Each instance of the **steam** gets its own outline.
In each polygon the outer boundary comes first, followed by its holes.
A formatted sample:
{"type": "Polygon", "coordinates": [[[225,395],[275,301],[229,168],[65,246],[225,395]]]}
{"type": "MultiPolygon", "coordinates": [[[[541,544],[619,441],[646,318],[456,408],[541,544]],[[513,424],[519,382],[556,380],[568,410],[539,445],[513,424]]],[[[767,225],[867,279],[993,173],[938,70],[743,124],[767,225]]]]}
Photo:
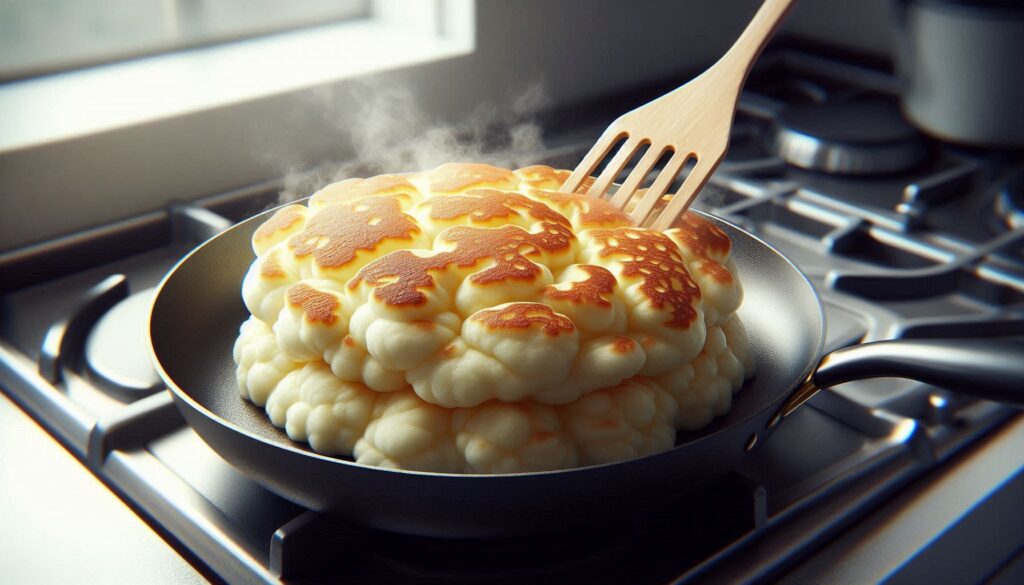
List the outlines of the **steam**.
{"type": "Polygon", "coordinates": [[[491,104],[480,105],[456,125],[442,125],[429,120],[410,90],[376,81],[363,81],[348,88],[339,96],[326,92],[316,94],[314,107],[326,108],[332,120],[336,120],[336,130],[349,136],[356,150],[356,158],[347,161],[324,164],[312,169],[294,170],[285,175],[280,201],[284,203],[310,194],[326,184],[348,178],[431,169],[446,162],[484,162],[508,168],[514,168],[535,162],[538,154],[544,150],[541,127],[537,122],[538,113],[548,102],[541,84],[534,84],[502,107],[491,104]],[[342,106],[346,115],[341,115],[342,106]]]}

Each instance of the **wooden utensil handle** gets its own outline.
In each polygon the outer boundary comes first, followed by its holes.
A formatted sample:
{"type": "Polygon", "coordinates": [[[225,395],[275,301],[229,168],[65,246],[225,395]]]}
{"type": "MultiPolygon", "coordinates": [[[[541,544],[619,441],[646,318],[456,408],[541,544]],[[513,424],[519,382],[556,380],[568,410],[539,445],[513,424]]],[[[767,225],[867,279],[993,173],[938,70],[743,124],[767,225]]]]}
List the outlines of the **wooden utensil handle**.
{"type": "Polygon", "coordinates": [[[723,67],[740,75],[739,81],[741,85],[752,67],[754,62],[763,49],[769,39],[791,7],[795,4],[796,0],[765,0],[759,8],[748,25],[734,44],[719,62],[723,67]]]}

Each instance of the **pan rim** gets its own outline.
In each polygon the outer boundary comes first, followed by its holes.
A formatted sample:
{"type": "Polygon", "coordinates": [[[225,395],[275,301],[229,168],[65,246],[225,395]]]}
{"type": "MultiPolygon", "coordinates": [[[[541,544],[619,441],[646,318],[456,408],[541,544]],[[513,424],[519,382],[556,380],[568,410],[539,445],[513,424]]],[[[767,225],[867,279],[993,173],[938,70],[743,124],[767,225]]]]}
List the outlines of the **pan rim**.
{"type": "MultiPolygon", "coordinates": [[[[764,410],[756,411],[726,427],[710,433],[692,432],[700,435],[683,443],[677,443],[670,449],[662,452],[628,460],[578,467],[543,471],[489,474],[440,472],[386,468],[321,454],[295,444],[288,444],[256,434],[213,412],[181,388],[164,368],[157,354],[152,335],[154,314],[164,288],[180,267],[215,241],[230,232],[240,231],[284,207],[305,203],[311,197],[305,197],[267,209],[235,224],[198,245],[176,263],[163,277],[157,286],[150,302],[146,344],[150,359],[161,379],[176,400],[187,404],[189,408],[222,427],[273,448],[282,448],[293,453],[333,464],[374,472],[387,472],[405,476],[409,475],[440,480],[461,478],[488,481],[512,480],[528,478],[599,473],[606,468],[655,463],[660,458],[668,457],[678,449],[699,444],[733,428],[742,426],[762,414],[764,410]]],[[[777,408],[784,400],[816,367],[821,357],[825,342],[824,306],[820,295],[805,273],[784,254],[754,234],[729,221],[707,212],[690,209],[713,222],[730,227],[776,256],[798,275],[802,284],[808,288],[815,303],[818,324],[815,331],[817,338],[812,356],[796,380],[768,404],[767,410],[777,408]]]]}

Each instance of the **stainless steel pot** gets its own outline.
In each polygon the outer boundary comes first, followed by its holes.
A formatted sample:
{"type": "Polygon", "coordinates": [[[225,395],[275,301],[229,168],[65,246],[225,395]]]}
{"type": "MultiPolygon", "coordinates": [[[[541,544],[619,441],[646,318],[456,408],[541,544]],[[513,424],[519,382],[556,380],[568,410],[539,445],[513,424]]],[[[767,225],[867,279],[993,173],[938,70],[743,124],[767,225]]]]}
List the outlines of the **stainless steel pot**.
{"type": "Polygon", "coordinates": [[[923,131],[943,140],[970,145],[1000,147],[1024,146],[1024,3],[1017,0],[896,0],[900,36],[897,54],[897,69],[907,84],[902,104],[906,117],[923,131]]]}

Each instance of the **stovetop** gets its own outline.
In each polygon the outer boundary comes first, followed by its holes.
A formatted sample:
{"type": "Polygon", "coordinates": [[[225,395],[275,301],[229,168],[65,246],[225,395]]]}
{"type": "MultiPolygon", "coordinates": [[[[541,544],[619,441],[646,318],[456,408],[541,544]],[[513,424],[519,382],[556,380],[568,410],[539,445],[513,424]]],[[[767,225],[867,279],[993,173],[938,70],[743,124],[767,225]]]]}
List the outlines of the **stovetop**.
{"type": "MultiPolygon", "coordinates": [[[[145,366],[142,339],[146,300],[164,273],[191,248],[231,224],[277,203],[282,184],[272,182],[195,201],[1,256],[5,290],[0,307],[0,387],[208,577],[232,582],[317,581],[329,577],[371,581],[538,582],[643,582],[774,579],[824,556],[825,549],[866,525],[870,512],[911,487],[940,482],[938,474],[1022,419],[1008,407],[961,397],[929,385],[888,379],[845,384],[816,396],[730,475],[662,515],[587,533],[497,541],[450,541],[381,533],[322,516],[272,495],[228,465],[185,425],[167,393],[145,366]]],[[[1024,336],[1024,225],[1011,208],[1024,164],[1013,154],[958,149],[912,133],[917,145],[900,170],[863,171],[873,163],[799,139],[781,159],[779,117],[787,108],[870,102],[894,108],[899,86],[887,71],[793,49],[778,49],[762,57],[742,99],[729,154],[695,205],[756,233],[799,265],[821,293],[827,315],[827,349],[886,338],[1024,336]],[[861,169],[843,176],[815,169],[815,164],[861,169]]],[[[615,111],[596,115],[590,130],[559,140],[533,161],[571,168],[615,111]]],[[[989,573],[1024,541],[989,547],[989,573]]],[[[1004,463],[999,473],[1019,479],[1021,462],[1004,463]]]]}

